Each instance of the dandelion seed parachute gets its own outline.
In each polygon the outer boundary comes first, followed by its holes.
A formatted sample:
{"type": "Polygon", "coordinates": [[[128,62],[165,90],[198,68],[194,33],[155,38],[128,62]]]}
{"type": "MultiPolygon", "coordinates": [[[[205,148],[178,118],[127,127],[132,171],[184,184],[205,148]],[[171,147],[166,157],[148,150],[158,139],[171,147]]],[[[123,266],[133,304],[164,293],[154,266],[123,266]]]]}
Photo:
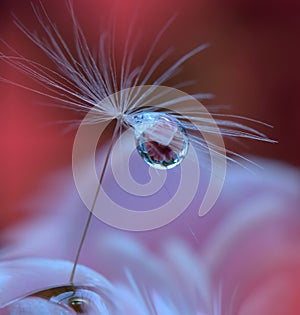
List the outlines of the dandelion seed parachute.
{"type": "MultiPolygon", "coordinates": [[[[159,68],[170,54],[169,50],[165,52],[151,65],[150,59],[157,43],[171,22],[171,19],[160,32],[154,42],[144,60],[144,64],[134,67],[132,63],[134,54],[130,49],[130,32],[124,47],[124,52],[120,68],[117,69],[114,53],[111,49],[109,39],[105,33],[100,39],[98,56],[94,57],[75,15],[71,2],[68,3],[73,22],[74,33],[75,55],[71,50],[48,15],[42,4],[38,7],[33,7],[34,12],[44,34],[40,37],[37,32],[32,32],[16,18],[15,22],[19,29],[38,47],[48,56],[55,66],[55,70],[44,66],[33,60],[27,59],[12,49],[13,55],[9,56],[0,53],[1,59],[31,77],[41,85],[48,93],[13,82],[12,83],[46,96],[59,103],[61,107],[65,107],[76,111],[85,113],[93,109],[95,114],[93,123],[105,122],[116,119],[121,122],[120,126],[128,127],[127,120],[144,111],[145,104],[142,97],[138,99],[129,92],[122,92],[129,88],[147,85],[158,86],[167,84],[168,80],[178,73],[180,66],[187,60],[207,47],[206,43],[197,47],[182,57],[164,72],[160,74],[159,68]],[[119,91],[120,98],[116,99],[112,96],[119,91]],[[109,102],[103,103],[102,99],[109,99],[109,102]],[[146,67],[150,68],[146,73],[146,67]]],[[[177,106],[180,110],[180,115],[173,113],[167,113],[171,116],[170,121],[178,118],[183,129],[188,130],[196,129],[195,125],[204,132],[215,134],[221,132],[222,136],[242,137],[272,142],[263,134],[242,124],[221,119],[216,119],[219,129],[210,125],[210,118],[206,117],[206,113],[199,112],[199,108],[188,108],[184,106],[184,100],[176,99],[170,99],[164,104],[158,104],[154,107],[148,107],[146,112],[166,111],[170,107],[177,106]]],[[[188,140],[203,149],[208,146],[201,138],[190,135],[188,140]]],[[[150,144],[152,150],[161,151],[161,143],[150,144]]],[[[192,96],[199,100],[207,98],[210,94],[197,94],[192,96]]],[[[163,164],[155,163],[149,163],[153,167],[163,168],[163,164]]],[[[131,124],[130,128],[135,128],[135,124],[131,124]]],[[[1,77],[1,81],[9,81],[1,77]]],[[[219,149],[215,146],[216,154],[219,149]]],[[[168,165],[164,168],[169,168],[169,162],[168,165]]]]}

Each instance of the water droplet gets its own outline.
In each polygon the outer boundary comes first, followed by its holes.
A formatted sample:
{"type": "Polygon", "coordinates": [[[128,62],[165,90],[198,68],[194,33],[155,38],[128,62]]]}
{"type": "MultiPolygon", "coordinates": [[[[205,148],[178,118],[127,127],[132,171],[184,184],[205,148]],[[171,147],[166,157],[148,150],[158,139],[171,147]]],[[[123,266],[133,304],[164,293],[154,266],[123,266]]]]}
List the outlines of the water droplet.
{"type": "Polygon", "coordinates": [[[144,113],[138,114],[133,117],[133,123],[131,123],[135,130],[137,149],[140,155],[149,166],[159,169],[170,169],[180,164],[187,154],[189,142],[186,130],[180,121],[168,114],[155,112],[148,112],[144,113]]]}
{"type": "Polygon", "coordinates": [[[1,315],[3,310],[8,314],[26,314],[30,315],[41,314],[41,309],[44,314],[55,314],[72,315],[76,314],[87,315],[91,315],[95,314],[104,315],[115,314],[116,311],[114,303],[110,299],[109,294],[104,289],[93,286],[84,286],[64,285],[66,286],[61,286],[49,288],[29,294],[10,303],[4,309],[0,310],[1,315]]]}

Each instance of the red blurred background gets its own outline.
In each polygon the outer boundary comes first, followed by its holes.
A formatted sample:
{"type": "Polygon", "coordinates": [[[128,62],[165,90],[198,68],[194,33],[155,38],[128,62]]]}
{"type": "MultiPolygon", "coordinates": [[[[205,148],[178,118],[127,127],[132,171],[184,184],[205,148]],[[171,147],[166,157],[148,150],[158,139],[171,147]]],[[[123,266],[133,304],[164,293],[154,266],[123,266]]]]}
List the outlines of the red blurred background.
{"type": "MultiPolygon", "coordinates": [[[[212,45],[204,52],[185,63],[183,71],[172,83],[193,79],[198,81],[188,92],[207,92],[215,94],[216,98],[210,103],[230,105],[229,113],[250,117],[274,125],[273,129],[261,128],[268,136],[280,142],[275,145],[245,141],[246,146],[238,146],[233,150],[243,153],[281,160],[296,166],[300,165],[300,151],[298,150],[300,109],[298,104],[300,97],[299,79],[300,67],[300,24],[300,1],[284,0],[243,0],[222,1],[212,0],[158,0],[150,1],[128,0],[119,1],[99,0],[74,1],[75,12],[90,42],[95,43],[102,30],[113,21],[117,29],[116,39],[121,40],[126,36],[129,25],[134,18],[135,33],[141,33],[135,62],[142,62],[144,57],[160,29],[165,25],[167,20],[176,15],[176,19],[163,36],[154,54],[154,59],[170,46],[174,47],[174,53],[168,61],[170,64],[185,53],[202,43],[208,42],[212,45]]],[[[21,202],[36,193],[43,182],[50,174],[71,164],[71,152],[75,131],[64,133],[66,125],[58,123],[62,120],[77,118],[71,111],[39,105],[48,101],[45,98],[9,84],[0,83],[1,101],[1,212],[0,229],[7,227],[17,219],[27,216],[21,202]]],[[[4,0],[0,1],[0,37],[26,56],[34,58],[47,65],[49,60],[13,25],[11,13],[15,14],[32,30],[39,29],[31,7],[31,1],[4,0]]],[[[67,41],[72,41],[72,31],[71,22],[64,1],[54,0],[44,2],[49,15],[58,25],[67,41]]],[[[2,62],[0,68],[1,76],[15,81],[34,86],[32,82],[2,62]]],[[[8,51],[2,43],[1,50],[8,51]]]]}

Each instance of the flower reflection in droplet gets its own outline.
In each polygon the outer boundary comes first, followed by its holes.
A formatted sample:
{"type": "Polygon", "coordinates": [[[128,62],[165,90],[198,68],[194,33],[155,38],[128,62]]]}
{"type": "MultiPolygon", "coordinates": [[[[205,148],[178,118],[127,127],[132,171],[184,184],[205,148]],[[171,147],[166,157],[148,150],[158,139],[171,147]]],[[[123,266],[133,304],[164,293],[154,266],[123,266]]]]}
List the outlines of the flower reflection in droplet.
{"type": "Polygon", "coordinates": [[[135,131],[137,147],[138,152],[146,163],[151,166],[158,169],[170,169],[180,164],[187,154],[189,142],[186,130],[180,122],[176,118],[164,113],[147,112],[136,115],[134,118],[134,122],[133,126],[135,131]]]}

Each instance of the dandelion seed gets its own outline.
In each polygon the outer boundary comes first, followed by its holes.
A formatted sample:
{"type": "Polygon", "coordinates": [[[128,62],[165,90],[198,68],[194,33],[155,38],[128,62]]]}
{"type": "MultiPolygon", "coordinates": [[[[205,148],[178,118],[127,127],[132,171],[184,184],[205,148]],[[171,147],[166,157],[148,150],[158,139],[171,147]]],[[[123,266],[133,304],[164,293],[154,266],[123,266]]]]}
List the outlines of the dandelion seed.
{"type": "MultiPolygon", "coordinates": [[[[150,65],[150,59],[158,41],[168,26],[170,22],[161,30],[144,59],[144,63],[137,67],[133,67],[134,50],[130,50],[130,35],[124,46],[123,56],[119,71],[116,64],[115,55],[106,36],[100,38],[99,55],[94,57],[76,18],[71,2],[68,1],[69,8],[73,22],[74,34],[75,53],[72,52],[54,24],[51,20],[42,4],[38,7],[33,7],[37,19],[44,33],[43,37],[27,29],[20,21],[16,20],[16,24],[25,35],[48,56],[55,66],[55,70],[46,67],[33,60],[27,59],[13,50],[14,56],[0,55],[1,59],[31,77],[48,91],[46,92],[3,79],[2,80],[46,96],[66,107],[87,114],[81,125],[96,125],[104,129],[111,121],[116,121],[115,128],[90,207],[90,211],[78,249],[70,279],[72,284],[81,250],[97,200],[113,146],[120,136],[123,130],[131,130],[135,134],[137,151],[146,163],[152,167],[160,169],[168,169],[180,164],[187,155],[189,144],[193,144],[200,148],[208,148],[212,156],[212,173],[216,172],[214,179],[210,181],[209,189],[220,192],[225,171],[226,150],[221,136],[239,137],[272,142],[263,134],[242,124],[224,120],[216,115],[217,119],[213,119],[209,112],[197,100],[206,99],[208,94],[197,94],[189,96],[181,93],[173,93],[175,89],[161,89],[161,85],[167,85],[168,80],[177,74],[181,65],[186,61],[206,48],[206,44],[198,46],[180,58],[163,73],[159,71],[161,65],[169,55],[169,50],[163,53],[154,63],[150,65]],[[218,158],[223,161],[220,167],[215,166],[218,158]],[[194,135],[194,131],[199,131],[203,138],[194,135]]],[[[208,194],[204,202],[207,210],[199,214],[205,214],[216,201],[208,194]]]]}

